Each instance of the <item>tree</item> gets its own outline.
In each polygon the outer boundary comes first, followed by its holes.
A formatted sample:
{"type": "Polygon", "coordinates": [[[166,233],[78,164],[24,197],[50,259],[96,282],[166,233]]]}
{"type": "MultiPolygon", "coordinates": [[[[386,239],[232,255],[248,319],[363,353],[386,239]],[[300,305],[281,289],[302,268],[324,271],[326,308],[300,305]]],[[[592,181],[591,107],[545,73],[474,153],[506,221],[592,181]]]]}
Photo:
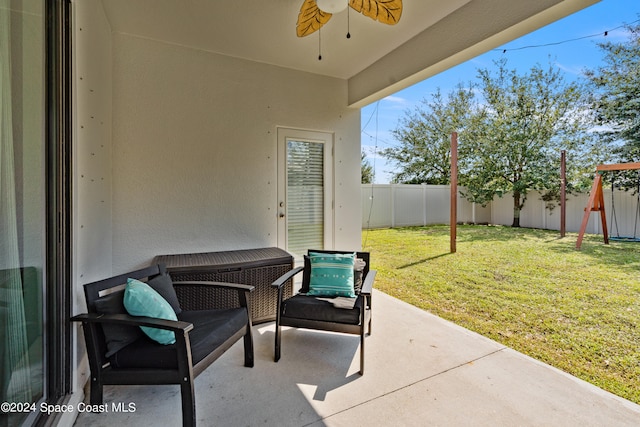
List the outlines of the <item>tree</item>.
{"type": "Polygon", "coordinates": [[[374,178],[374,174],[373,167],[366,158],[366,154],[363,152],[361,152],[361,184],[369,184],[373,183],[374,178]]]}
{"type": "Polygon", "coordinates": [[[467,187],[465,198],[485,205],[495,197],[509,192],[513,194],[513,227],[520,227],[520,213],[525,203],[529,190],[551,190],[557,187],[559,171],[559,153],[564,149],[571,153],[583,150],[586,140],[585,110],[582,102],[581,89],[577,83],[565,83],[559,69],[534,66],[527,74],[519,75],[516,70],[506,70],[506,60],[496,61],[497,70],[482,69],[478,70],[479,85],[482,101],[467,128],[466,134],[460,145],[460,159],[461,183],[467,187]]]}
{"type": "Polygon", "coordinates": [[[392,181],[400,183],[407,183],[448,184],[450,177],[450,136],[453,131],[461,132],[468,122],[473,110],[474,93],[471,86],[466,88],[460,85],[444,99],[439,89],[433,94],[430,101],[423,99],[422,105],[417,107],[413,113],[408,112],[399,125],[393,132],[394,138],[400,143],[398,147],[388,148],[381,153],[399,168],[399,172],[395,173],[392,181]]]}
{"type": "MultiPolygon", "coordinates": [[[[604,141],[619,145],[615,151],[616,157],[613,161],[620,162],[635,162],[640,161],[640,23],[633,26],[626,26],[629,36],[626,41],[618,43],[610,42],[600,43],[599,47],[604,51],[604,65],[594,70],[589,70],[585,72],[594,94],[592,103],[596,122],[603,129],[600,133],[604,141]]],[[[634,187],[636,176],[621,180],[620,184],[627,187],[634,187]]]]}
{"type": "Polygon", "coordinates": [[[445,184],[450,183],[450,133],[457,130],[459,137],[459,168],[460,184],[467,187],[463,194],[468,200],[484,205],[498,196],[513,193],[513,226],[520,226],[520,214],[530,190],[542,190],[544,200],[551,201],[559,192],[560,152],[566,150],[568,162],[567,171],[569,191],[572,187],[583,188],[590,184],[595,164],[602,159],[607,146],[596,142],[589,130],[592,125],[591,114],[583,95],[586,92],[578,82],[565,83],[560,70],[550,65],[545,69],[538,65],[522,75],[515,70],[508,70],[506,59],[495,63],[495,69],[478,69],[478,82],[465,88],[461,84],[445,99],[439,90],[412,113],[408,113],[393,134],[401,145],[384,150],[383,155],[396,163],[399,169],[394,178],[395,182],[445,184]]]}

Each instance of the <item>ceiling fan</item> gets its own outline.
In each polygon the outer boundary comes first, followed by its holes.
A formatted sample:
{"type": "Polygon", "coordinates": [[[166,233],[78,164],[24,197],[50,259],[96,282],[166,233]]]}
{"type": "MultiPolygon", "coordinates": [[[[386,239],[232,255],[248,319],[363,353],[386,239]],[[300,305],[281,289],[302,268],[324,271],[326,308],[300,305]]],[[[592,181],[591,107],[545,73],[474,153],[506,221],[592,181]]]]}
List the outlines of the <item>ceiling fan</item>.
{"type": "Polygon", "coordinates": [[[385,24],[394,25],[400,20],[402,9],[402,0],[304,0],[298,16],[296,31],[298,37],[304,37],[313,33],[321,28],[331,17],[333,13],[339,12],[349,7],[358,12],[373,19],[385,24]]]}

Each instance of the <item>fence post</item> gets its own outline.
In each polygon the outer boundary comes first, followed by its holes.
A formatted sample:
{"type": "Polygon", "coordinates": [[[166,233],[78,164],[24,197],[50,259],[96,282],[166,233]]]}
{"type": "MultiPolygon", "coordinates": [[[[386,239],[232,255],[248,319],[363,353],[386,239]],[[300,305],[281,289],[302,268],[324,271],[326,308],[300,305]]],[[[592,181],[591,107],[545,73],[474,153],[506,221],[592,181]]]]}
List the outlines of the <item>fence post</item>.
{"type": "Polygon", "coordinates": [[[395,211],[396,199],[395,184],[391,184],[391,190],[390,188],[391,193],[390,197],[391,201],[391,228],[395,228],[395,211]]]}
{"type": "Polygon", "coordinates": [[[560,218],[560,236],[565,238],[566,230],[566,151],[562,149],[561,154],[561,172],[560,205],[561,209],[560,218]]]}
{"type": "Polygon", "coordinates": [[[473,224],[476,224],[476,203],[474,202],[472,202],[471,207],[471,220],[473,224]]]}
{"type": "Polygon", "coordinates": [[[457,171],[458,152],[457,143],[457,132],[453,132],[451,136],[451,166],[450,195],[450,252],[455,254],[456,250],[457,222],[457,184],[458,180],[457,171]]]}
{"type": "Polygon", "coordinates": [[[427,226],[427,189],[426,184],[422,184],[422,208],[423,226],[427,226]]]}
{"type": "MultiPolygon", "coordinates": [[[[547,229],[547,215],[546,202],[541,203],[542,214],[541,212],[542,218],[542,227],[543,229],[547,229]]],[[[537,192],[539,196],[541,196],[541,192],[537,192]]]]}

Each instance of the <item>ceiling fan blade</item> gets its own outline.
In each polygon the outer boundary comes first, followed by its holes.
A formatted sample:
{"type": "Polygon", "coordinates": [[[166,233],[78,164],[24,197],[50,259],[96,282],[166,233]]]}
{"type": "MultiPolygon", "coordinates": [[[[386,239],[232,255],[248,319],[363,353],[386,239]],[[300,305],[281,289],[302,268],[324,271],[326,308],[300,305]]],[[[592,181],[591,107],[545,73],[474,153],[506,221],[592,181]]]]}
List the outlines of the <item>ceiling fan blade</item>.
{"type": "Polygon", "coordinates": [[[402,12],[402,0],[350,0],[349,3],[350,7],[366,16],[385,24],[394,25],[399,22],[402,12]]]}
{"type": "Polygon", "coordinates": [[[298,37],[303,37],[313,33],[318,30],[331,18],[332,14],[321,11],[318,7],[315,0],[305,0],[299,12],[296,31],[298,37]]]}

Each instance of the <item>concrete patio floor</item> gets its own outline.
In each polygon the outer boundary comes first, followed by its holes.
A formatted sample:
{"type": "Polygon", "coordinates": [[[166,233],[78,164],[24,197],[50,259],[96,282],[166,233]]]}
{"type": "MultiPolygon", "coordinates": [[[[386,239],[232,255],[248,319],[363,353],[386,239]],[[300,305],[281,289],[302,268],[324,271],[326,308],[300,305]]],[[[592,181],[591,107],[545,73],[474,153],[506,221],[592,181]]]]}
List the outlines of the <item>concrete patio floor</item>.
{"type": "MultiPolygon", "coordinates": [[[[282,360],[273,363],[274,323],[254,326],[255,368],[243,368],[242,343],[238,343],[195,380],[197,420],[200,426],[541,426],[640,426],[640,406],[625,400],[495,342],[379,292],[374,291],[373,334],[366,338],[365,375],[359,376],[359,340],[357,336],[291,329],[284,330],[282,340],[282,360]]],[[[135,403],[135,412],[123,413],[79,414],[75,426],[180,426],[181,420],[179,387],[175,386],[105,387],[105,403],[135,403]]]]}

